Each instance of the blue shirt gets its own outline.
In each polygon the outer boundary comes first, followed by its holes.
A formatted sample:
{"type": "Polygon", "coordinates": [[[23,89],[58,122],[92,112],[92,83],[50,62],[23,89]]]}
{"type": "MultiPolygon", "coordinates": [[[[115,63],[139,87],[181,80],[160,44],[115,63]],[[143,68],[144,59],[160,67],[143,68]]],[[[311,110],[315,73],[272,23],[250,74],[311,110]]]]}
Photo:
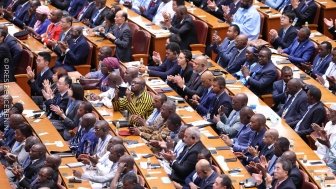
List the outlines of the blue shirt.
{"type": "Polygon", "coordinates": [[[40,35],[41,35],[46,32],[48,27],[50,24],[51,23],[49,19],[46,19],[35,32],[39,34],[40,35]]]}
{"type": "Polygon", "coordinates": [[[238,133],[236,137],[236,138],[233,139],[233,151],[239,151],[241,152],[247,149],[247,148],[250,144],[250,139],[254,133],[251,129],[249,125],[248,123],[248,125],[244,125],[240,131],[238,133]]]}
{"type": "Polygon", "coordinates": [[[255,7],[251,6],[251,7],[247,9],[239,8],[233,17],[233,24],[237,24],[239,26],[241,33],[247,35],[249,40],[254,40],[258,39],[260,31],[260,15],[258,11],[257,11],[255,7]]]}
{"type": "Polygon", "coordinates": [[[280,7],[280,5],[285,1],[283,0],[266,0],[265,3],[266,5],[274,9],[278,9],[276,8],[280,7]]]}
{"type": "Polygon", "coordinates": [[[94,128],[91,128],[91,129],[87,131],[84,128],[82,137],[78,145],[78,146],[77,150],[76,155],[84,154],[88,154],[93,155],[95,148],[96,145],[98,141],[97,135],[96,137],[94,128]]]}

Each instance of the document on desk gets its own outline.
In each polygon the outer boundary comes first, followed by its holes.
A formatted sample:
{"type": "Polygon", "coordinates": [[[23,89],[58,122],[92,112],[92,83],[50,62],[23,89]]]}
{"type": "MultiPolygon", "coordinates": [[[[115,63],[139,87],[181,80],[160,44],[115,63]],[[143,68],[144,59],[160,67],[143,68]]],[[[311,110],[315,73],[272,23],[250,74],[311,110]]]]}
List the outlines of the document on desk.
{"type": "Polygon", "coordinates": [[[191,125],[196,126],[211,125],[212,123],[208,121],[204,120],[198,120],[200,121],[195,121],[190,123],[191,125]]]}

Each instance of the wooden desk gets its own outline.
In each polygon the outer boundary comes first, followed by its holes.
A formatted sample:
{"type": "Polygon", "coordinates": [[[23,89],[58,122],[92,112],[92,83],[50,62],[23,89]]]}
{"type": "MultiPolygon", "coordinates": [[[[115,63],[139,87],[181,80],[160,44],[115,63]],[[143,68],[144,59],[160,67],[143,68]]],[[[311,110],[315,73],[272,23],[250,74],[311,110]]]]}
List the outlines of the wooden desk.
{"type": "Polygon", "coordinates": [[[263,30],[259,32],[262,34],[262,38],[268,41],[270,40],[269,33],[269,32],[271,29],[275,29],[277,32],[280,28],[280,21],[281,13],[273,8],[263,9],[259,8],[262,6],[266,6],[266,5],[258,1],[254,1],[254,5],[260,13],[264,15],[264,21],[263,30]]]}
{"type": "Polygon", "coordinates": [[[333,40],[327,36],[315,30],[312,30],[311,32],[310,39],[314,42],[318,44],[320,44],[324,41],[327,41],[331,43],[333,47],[336,47],[336,41],[333,40]]]}
{"type": "Polygon", "coordinates": [[[78,188],[82,187],[87,188],[92,188],[90,182],[88,181],[82,180],[82,183],[71,183],[70,184],[69,179],[74,178],[73,174],[73,170],[75,170],[79,171],[83,173],[83,168],[80,167],[76,168],[70,168],[65,164],[72,163],[76,163],[77,161],[78,160],[74,157],[63,157],[62,160],[62,162],[59,168],[59,171],[64,184],[65,184],[66,187],[70,189],[71,188],[78,188]]]}
{"type": "MultiPolygon", "coordinates": [[[[34,119],[23,114],[28,123],[30,124],[34,131],[34,132],[40,139],[47,149],[48,153],[55,151],[61,152],[70,150],[67,144],[60,135],[48,118],[45,117],[41,119],[34,119]],[[58,147],[55,143],[57,141],[64,145],[63,146],[59,145],[58,147]]],[[[8,89],[8,93],[12,95],[14,102],[19,102],[24,103],[24,110],[40,110],[36,104],[32,100],[16,83],[13,82],[4,84],[4,86],[8,89]]],[[[72,188],[73,185],[79,186],[83,186],[91,188],[89,183],[84,181],[80,184],[72,184],[68,182],[68,178],[72,175],[72,169],[68,168],[69,167],[62,166],[59,170],[63,180],[67,188],[72,188]]],[[[77,162],[76,157],[70,157],[66,158],[62,158],[62,165],[72,162],[77,162]]]]}
{"type": "Polygon", "coordinates": [[[1,188],[8,189],[12,188],[11,187],[11,186],[8,179],[6,173],[5,175],[5,170],[3,166],[0,166],[0,182],[1,188]]]}
{"type": "Polygon", "coordinates": [[[330,18],[334,21],[336,18],[336,2],[335,2],[331,0],[316,0],[315,2],[320,4],[321,6],[321,11],[319,19],[319,31],[320,31],[325,35],[331,38],[333,38],[333,36],[329,33],[328,28],[324,23],[323,19],[325,18],[330,19],[330,18]]]}
{"type": "MultiPolygon", "coordinates": [[[[41,42],[34,38],[29,35],[27,40],[18,40],[23,47],[30,50],[34,55],[36,59],[38,53],[41,52],[50,52],[51,54],[51,58],[52,58],[49,64],[50,67],[53,67],[55,64],[57,56],[53,51],[48,48],[44,47],[44,46],[41,42]]],[[[7,25],[9,34],[13,35],[15,33],[21,31],[21,29],[16,26],[8,21],[2,18],[0,18],[0,24],[5,24],[7,25]]]]}

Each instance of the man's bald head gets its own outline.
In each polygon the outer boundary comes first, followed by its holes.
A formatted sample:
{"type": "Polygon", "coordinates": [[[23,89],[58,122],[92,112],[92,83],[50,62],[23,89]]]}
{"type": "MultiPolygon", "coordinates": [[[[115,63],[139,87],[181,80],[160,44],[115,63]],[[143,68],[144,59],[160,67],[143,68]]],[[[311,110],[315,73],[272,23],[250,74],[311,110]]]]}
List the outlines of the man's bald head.
{"type": "Polygon", "coordinates": [[[9,122],[9,126],[14,129],[17,127],[15,126],[19,126],[18,125],[23,123],[26,122],[26,121],[22,114],[12,114],[11,116],[10,114],[9,122]]]}
{"type": "Polygon", "coordinates": [[[242,34],[241,34],[237,36],[235,40],[236,44],[236,46],[238,49],[242,49],[246,47],[248,42],[248,37],[246,35],[242,34]]]}
{"type": "Polygon", "coordinates": [[[212,85],[213,79],[214,81],[214,76],[211,71],[206,71],[202,74],[201,78],[202,86],[205,88],[210,88],[212,85]]]}
{"type": "Polygon", "coordinates": [[[130,67],[126,69],[125,75],[124,78],[125,76],[125,81],[130,84],[134,78],[138,77],[139,69],[136,67],[130,67]]]}
{"type": "Polygon", "coordinates": [[[294,95],[299,91],[302,89],[302,84],[301,80],[297,78],[292,78],[294,79],[289,80],[287,84],[287,90],[289,94],[294,95]]]}
{"type": "Polygon", "coordinates": [[[232,99],[232,106],[234,110],[239,111],[244,107],[246,106],[248,102],[248,98],[246,94],[244,93],[239,93],[235,95],[232,99]]]}
{"type": "Polygon", "coordinates": [[[282,158],[291,162],[293,166],[294,165],[296,164],[296,160],[297,160],[295,152],[288,150],[289,151],[285,151],[281,156],[281,158],[282,158]]]}
{"type": "Polygon", "coordinates": [[[122,79],[119,73],[115,72],[111,72],[108,76],[108,81],[110,86],[114,88],[115,88],[120,85],[121,85],[122,81],[122,79]]]}
{"type": "Polygon", "coordinates": [[[89,129],[87,128],[92,128],[96,122],[96,118],[95,114],[91,113],[86,113],[88,114],[84,114],[82,118],[81,125],[84,128],[89,129]]]}
{"type": "Polygon", "coordinates": [[[60,156],[55,154],[50,154],[52,155],[48,155],[46,158],[45,166],[51,167],[56,170],[58,169],[58,168],[61,164],[61,162],[62,160],[60,156]]]}
{"type": "Polygon", "coordinates": [[[272,128],[266,131],[271,135],[275,142],[279,137],[279,133],[277,129],[272,128]]]}

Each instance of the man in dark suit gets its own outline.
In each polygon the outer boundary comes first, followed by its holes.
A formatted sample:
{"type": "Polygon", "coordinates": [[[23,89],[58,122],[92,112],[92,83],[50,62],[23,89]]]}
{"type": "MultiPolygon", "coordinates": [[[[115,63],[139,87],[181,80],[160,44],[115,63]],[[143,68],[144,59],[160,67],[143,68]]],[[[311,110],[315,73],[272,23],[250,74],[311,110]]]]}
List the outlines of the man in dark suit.
{"type": "Polygon", "coordinates": [[[260,158],[260,161],[264,161],[267,162],[267,166],[267,169],[264,171],[267,171],[268,174],[273,175],[275,168],[276,163],[279,158],[281,157],[284,152],[288,151],[290,147],[290,143],[288,139],[284,137],[280,137],[274,144],[274,154],[270,160],[269,159],[268,163],[265,158],[260,158]]]}
{"type": "Polygon", "coordinates": [[[301,188],[303,181],[304,183],[303,176],[300,171],[296,164],[297,162],[297,160],[295,152],[289,150],[289,151],[284,152],[281,157],[281,158],[291,162],[292,164],[292,169],[290,171],[289,177],[290,177],[294,184],[295,184],[296,188],[301,188]]]}
{"type": "Polygon", "coordinates": [[[324,41],[319,45],[318,50],[319,52],[314,59],[314,60],[312,64],[308,63],[303,63],[300,65],[304,68],[305,72],[313,76],[314,78],[317,75],[321,76],[324,75],[332,59],[332,57],[331,53],[332,47],[331,43],[327,41],[324,41]]]}
{"type": "Polygon", "coordinates": [[[293,77],[293,72],[291,68],[287,66],[284,66],[281,70],[281,79],[273,83],[273,89],[272,96],[274,104],[273,108],[275,111],[279,111],[285,103],[288,95],[286,92],[287,85],[288,81],[292,79],[293,77]]]}
{"type": "Polygon", "coordinates": [[[207,69],[208,62],[205,56],[199,56],[194,59],[194,61],[193,68],[194,72],[191,77],[188,83],[185,83],[183,79],[180,77],[175,79],[178,86],[181,90],[181,96],[187,96],[187,98],[192,98],[193,95],[196,94],[199,96],[201,96],[204,89],[202,85],[201,84],[201,76],[207,69]]]}
{"type": "Polygon", "coordinates": [[[30,159],[30,163],[27,165],[23,165],[23,171],[22,173],[19,169],[16,175],[17,177],[18,178],[22,178],[17,180],[19,180],[19,184],[18,185],[24,188],[30,188],[30,185],[37,177],[39,170],[44,166],[46,157],[46,147],[41,143],[37,143],[39,144],[35,144],[31,147],[29,155],[30,159]]]}
{"type": "Polygon", "coordinates": [[[70,3],[71,0],[50,0],[51,4],[57,8],[63,10],[68,10],[70,3]]]}
{"type": "Polygon", "coordinates": [[[201,7],[208,12],[213,15],[220,19],[223,19],[223,15],[224,13],[222,7],[223,6],[229,6],[232,1],[230,0],[219,0],[207,1],[203,0],[202,3],[201,7]]]}
{"type": "Polygon", "coordinates": [[[82,27],[78,26],[73,26],[70,31],[69,30],[71,37],[72,38],[65,42],[58,42],[58,46],[60,50],[62,53],[58,55],[58,59],[57,59],[55,67],[62,67],[68,71],[73,71],[75,70],[74,65],[78,65],[83,64],[85,63],[89,53],[90,48],[88,43],[86,39],[82,34],[82,27]]]}
{"type": "Polygon", "coordinates": [[[275,129],[270,129],[265,132],[261,147],[256,148],[252,146],[249,146],[247,150],[249,152],[245,155],[244,153],[240,152],[236,152],[235,155],[239,157],[242,157],[243,163],[246,165],[253,161],[253,162],[258,163],[260,162],[260,157],[263,156],[265,157],[268,162],[273,156],[274,154],[274,145],[277,140],[278,140],[279,136],[279,134],[277,130],[275,129]]]}
{"type": "Polygon", "coordinates": [[[30,66],[27,67],[27,69],[28,83],[31,89],[31,97],[32,95],[34,101],[38,104],[39,104],[43,103],[43,99],[38,100],[34,98],[42,98],[42,94],[43,84],[44,80],[47,80],[52,81],[52,77],[53,73],[49,68],[49,64],[51,59],[51,55],[47,52],[39,52],[37,57],[36,59],[37,69],[37,73],[39,73],[35,76],[34,72],[30,66]]]}
{"type": "Polygon", "coordinates": [[[127,13],[121,10],[116,13],[115,19],[115,23],[116,25],[112,32],[107,34],[106,37],[112,40],[116,46],[116,56],[120,61],[125,62],[131,61],[131,49],[132,41],[131,30],[127,23],[126,22],[128,17],[127,13]]]}
{"type": "Polygon", "coordinates": [[[65,112],[67,107],[69,98],[68,95],[68,90],[70,89],[72,82],[71,78],[68,76],[63,76],[57,81],[57,85],[58,93],[54,95],[52,91],[47,90],[43,89],[42,92],[43,95],[46,100],[44,103],[45,103],[47,110],[49,119],[60,119],[60,117],[53,111],[51,111],[50,106],[52,105],[59,106],[62,111],[65,112]]]}
{"type": "Polygon", "coordinates": [[[223,113],[227,116],[229,116],[229,115],[232,110],[232,100],[230,96],[225,92],[226,83],[225,79],[222,77],[215,77],[213,81],[212,90],[215,94],[216,96],[213,98],[211,104],[210,102],[210,107],[207,113],[207,119],[212,122],[214,115],[218,115],[218,111],[221,107],[223,113]]]}
{"type": "Polygon", "coordinates": [[[96,3],[96,7],[91,16],[90,20],[87,20],[83,22],[88,25],[90,27],[94,27],[98,26],[102,24],[106,15],[107,15],[110,10],[110,8],[106,6],[106,0],[97,0],[96,3]]]}
{"type": "Polygon", "coordinates": [[[304,27],[300,29],[298,33],[298,37],[293,41],[289,47],[282,50],[278,50],[278,52],[287,57],[289,61],[296,65],[300,65],[303,63],[309,62],[313,55],[315,51],[315,49],[314,44],[310,41],[309,37],[311,32],[309,28],[305,27],[304,27]]]}
{"type": "Polygon", "coordinates": [[[58,188],[56,183],[55,182],[52,178],[54,171],[51,167],[43,167],[39,170],[38,175],[38,176],[30,185],[32,189],[44,188],[46,187],[51,189],[58,188]]]}
{"type": "Polygon", "coordinates": [[[194,171],[187,177],[192,176],[197,176],[194,182],[191,181],[193,180],[187,179],[185,180],[185,184],[182,189],[194,188],[192,187],[195,186],[200,189],[211,189],[218,175],[212,168],[212,167],[208,160],[204,159],[202,159],[198,161],[195,167],[195,171],[194,171]],[[187,182],[188,180],[188,184],[187,182]]]}
{"type": "Polygon", "coordinates": [[[272,62],[271,57],[272,54],[269,48],[262,48],[259,53],[258,58],[259,56],[259,64],[261,65],[259,69],[251,74],[250,76],[250,72],[246,66],[242,66],[242,71],[243,75],[247,82],[246,84],[247,84],[251,91],[255,93],[256,95],[260,96],[264,94],[269,93],[272,91],[272,86],[274,81],[276,80],[277,76],[276,68],[272,62]]]}
{"type": "Polygon", "coordinates": [[[280,22],[281,28],[278,32],[274,29],[271,29],[269,33],[270,39],[270,41],[272,45],[275,49],[281,48],[283,49],[289,47],[290,45],[294,40],[297,36],[297,28],[295,28],[292,24],[295,18],[295,14],[291,12],[284,12],[280,18],[280,22]]]}
{"type": "Polygon", "coordinates": [[[200,132],[198,128],[196,127],[190,127],[185,130],[183,141],[185,142],[186,146],[185,146],[183,151],[175,160],[173,155],[170,159],[167,160],[171,162],[171,164],[172,172],[170,176],[172,180],[181,184],[184,184],[184,180],[195,168],[195,166],[197,162],[197,156],[200,151],[205,148],[200,140],[200,132]]]}
{"type": "Polygon", "coordinates": [[[31,4],[30,3],[28,0],[24,0],[20,2],[23,4],[19,4],[16,9],[15,12],[10,11],[6,11],[3,13],[5,13],[4,17],[9,20],[15,24],[20,23],[24,20],[24,18],[28,12],[29,9],[31,4]]]}
{"type": "Polygon", "coordinates": [[[177,8],[174,16],[172,19],[168,19],[164,21],[163,25],[167,28],[168,28],[171,33],[173,33],[177,34],[183,39],[180,44],[181,49],[189,49],[190,51],[190,44],[194,44],[198,43],[197,39],[197,35],[195,27],[193,21],[191,17],[188,13],[187,8],[183,5],[178,7],[177,8]]]}
{"type": "Polygon", "coordinates": [[[210,108],[211,104],[211,103],[216,96],[212,89],[212,85],[214,77],[211,71],[206,71],[202,74],[201,79],[201,84],[204,88],[202,95],[203,96],[198,96],[197,94],[193,95],[192,99],[190,101],[191,104],[201,116],[206,116],[206,115],[210,108]]]}
{"type": "Polygon", "coordinates": [[[95,1],[91,0],[84,0],[84,6],[82,10],[77,14],[76,19],[79,21],[84,21],[89,20],[92,16],[93,12],[95,11],[96,7],[95,1]]]}
{"type": "Polygon", "coordinates": [[[77,16],[84,7],[84,6],[87,1],[83,0],[71,0],[69,7],[67,10],[68,10],[70,16],[75,17],[77,16]]]}
{"type": "Polygon", "coordinates": [[[291,4],[286,7],[284,11],[285,12],[289,11],[290,12],[294,12],[296,17],[295,18],[293,22],[293,25],[298,28],[302,27],[305,23],[306,22],[308,22],[308,24],[312,24],[316,15],[315,15],[317,10],[317,6],[313,0],[304,0],[300,2],[299,0],[291,0],[291,4]]]}
{"type": "Polygon", "coordinates": [[[212,37],[212,43],[211,47],[213,52],[217,54],[216,61],[218,64],[224,67],[225,67],[228,65],[228,61],[229,61],[232,55],[232,49],[236,48],[235,47],[235,38],[240,34],[240,30],[238,26],[234,24],[231,24],[226,34],[226,37],[221,43],[221,39],[219,35],[214,33],[212,37]]]}
{"type": "Polygon", "coordinates": [[[296,189],[296,187],[291,178],[289,177],[292,166],[291,162],[287,161],[288,160],[279,159],[276,164],[275,166],[276,168],[274,172],[274,176],[272,181],[271,183],[267,183],[267,185],[271,185],[272,186],[271,189],[292,189],[296,189]]]}
{"type": "Polygon", "coordinates": [[[232,49],[232,54],[228,62],[228,63],[227,67],[223,67],[230,73],[235,73],[240,70],[242,66],[246,61],[246,51],[248,40],[247,36],[242,34],[240,35],[238,35],[235,40],[235,47],[236,48],[232,49]]]}
{"type": "Polygon", "coordinates": [[[38,0],[33,0],[28,2],[30,2],[30,7],[24,17],[22,21],[20,20],[15,20],[15,24],[20,27],[23,28],[24,28],[24,26],[34,27],[34,23],[35,24],[37,20],[36,15],[36,11],[37,7],[41,6],[41,2],[38,0]]]}
{"type": "Polygon", "coordinates": [[[7,35],[7,33],[5,30],[1,29],[0,30],[0,73],[3,73],[1,74],[0,75],[0,82],[2,83],[14,81],[14,69],[12,56],[10,50],[10,49],[7,45],[4,40],[7,35]]]}
{"type": "Polygon", "coordinates": [[[309,84],[307,93],[308,99],[308,103],[309,105],[306,112],[305,113],[298,122],[293,128],[304,140],[306,139],[306,135],[309,135],[312,131],[313,133],[312,123],[317,123],[315,124],[321,125],[325,120],[326,116],[326,112],[323,104],[320,100],[322,95],[321,91],[317,87],[310,85],[309,84]]]}
{"type": "Polygon", "coordinates": [[[284,105],[278,112],[278,115],[285,119],[286,123],[292,127],[294,127],[306,112],[308,105],[307,101],[308,99],[306,92],[302,89],[302,84],[300,79],[294,78],[288,82],[286,92],[288,96],[284,105]]]}
{"type": "Polygon", "coordinates": [[[13,59],[12,60],[14,64],[13,68],[15,71],[15,68],[19,62],[21,57],[22,50],[22,46],[20,44],[17,39],[8,33],[8,29],[7,26],[3,25],[5,26],[0,26],[1,32],[2,30],[4,37],[5,35],[4,42],[8,46],[13,59]]]}
{"type": "Polygon", "coordinates": [[[139,68],[139,72],[142,73],[148,72],[149,76],[156,77],[160,77],[162,80],[166,80],[168,75],[176,75],[181,68],[178,64],[177,62],[177,58],[180,53],[180,48],[178,44],[174,42],[170,42],[166,47],[166,57],[162,64],[161,62],[161,58],[160,58],[159,54],[153,55],[153,60],[159,64],[159,66],[142,66],[139,68]]]}

